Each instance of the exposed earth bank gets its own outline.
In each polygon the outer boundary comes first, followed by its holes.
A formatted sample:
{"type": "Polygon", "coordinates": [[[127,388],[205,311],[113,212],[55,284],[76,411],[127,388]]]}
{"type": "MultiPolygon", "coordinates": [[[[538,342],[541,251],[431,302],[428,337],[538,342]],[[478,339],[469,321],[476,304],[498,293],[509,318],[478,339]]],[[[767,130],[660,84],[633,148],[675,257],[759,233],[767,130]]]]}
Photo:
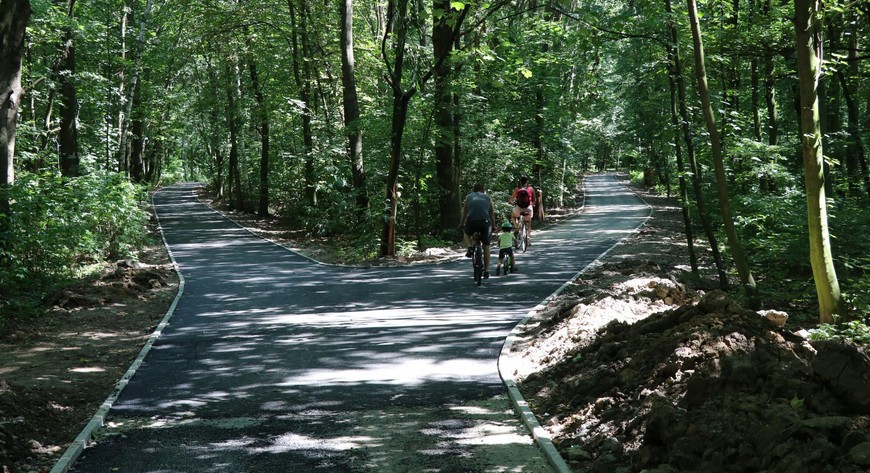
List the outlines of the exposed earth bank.
{"type": "Polygon", "coordinates": [[[544,427],[549,431],[560,453],[574,471],[594,473],[649,472],[870,472],[870,360],[860,347],[833,341],[807,341],[806,332],[779,310],[749,311],[709,284],[688,276],[680,212],[664,199],[646,195],[655,208],[654,216],[642,230],[622,243],[528,323],[510,358],[522,393],[544,427]]]}

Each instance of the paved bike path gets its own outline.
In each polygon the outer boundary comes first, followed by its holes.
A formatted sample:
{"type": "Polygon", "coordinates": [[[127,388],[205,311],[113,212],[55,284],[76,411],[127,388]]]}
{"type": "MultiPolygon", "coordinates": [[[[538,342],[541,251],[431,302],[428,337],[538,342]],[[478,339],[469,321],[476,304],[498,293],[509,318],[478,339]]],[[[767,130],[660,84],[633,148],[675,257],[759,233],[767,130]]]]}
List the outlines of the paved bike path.
{"type": "Polygon", "coordinates": [[[71,468],[77,472],[393,472],[545,471],[538,451],[519,433],[511,413],[489,408],[487,400],[506,391],[498,376],[497,359],[503,339],[526,312],[645,220],[650,209],[609,175],[587,177],[587,206],[582,214],[548,230],[534,232],[531,250],[517,258],[521,273],[487,279],[481,287],[474,286],[469,260],[443,264],[396,268],[356,269],[318,264],[250,234],[195,199],[192,184],[172,186],[157,193],[154,200],[166,241],[185,279],[185,289],[168,325],[109,412],[107,425],[71,468]],[[528,448],[526,466],[508,457],[528,448]]]}

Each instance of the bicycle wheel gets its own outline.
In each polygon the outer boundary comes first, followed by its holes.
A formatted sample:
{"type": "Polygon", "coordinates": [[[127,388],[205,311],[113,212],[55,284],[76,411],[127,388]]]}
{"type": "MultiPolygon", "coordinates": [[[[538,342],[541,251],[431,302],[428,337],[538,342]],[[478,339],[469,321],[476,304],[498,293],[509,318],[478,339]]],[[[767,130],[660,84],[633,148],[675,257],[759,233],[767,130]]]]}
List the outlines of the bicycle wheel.
{"type": "Polygon", "coordinates": [[[524,223],[521,228],[520,238],[519,236],[520,244],[519,249],[524,253],[527,249],[528,239],[526,236],[527,228],[525,223],[524,223]]]}
{"type": "Polygon", "coordinates": [[[504,258],[504,264],[503,262],[504,269],[504,273],[506,276],[509,272],[509,268],[511,267],[511,256],[507,253],[504,258]]]}
{"type": "Polygon", "coordinates": [[[478,286],[480,286],[482,281],[483,273],[483,254],[482,247],[479,241],[474,248],[473,260],[474,270],[474,279],[478,286]]]}

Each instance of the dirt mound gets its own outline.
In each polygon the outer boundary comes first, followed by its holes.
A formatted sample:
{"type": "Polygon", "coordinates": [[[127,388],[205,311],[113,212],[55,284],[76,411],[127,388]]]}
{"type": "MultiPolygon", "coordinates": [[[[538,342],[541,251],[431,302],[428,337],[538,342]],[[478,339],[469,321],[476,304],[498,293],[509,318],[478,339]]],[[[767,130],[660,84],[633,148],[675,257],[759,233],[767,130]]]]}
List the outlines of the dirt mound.
{"type": "Polygon", "coordinates": [[[115,263],[114,269],[107,271],[96,281],[90,281],[64,288],[46,297],[43,302],[47,307],[51,307],[55,310],[70,311],[87,308],[94,308],[124,301],[132,297],[144,298],[149,291],[167,286],[174,277],[173,271],[170,265],[148,265],[134,261],[122,260],[115,263]]]}
{"type": "Polygon", "coordinates": [[[870,358],[857,347],[834,342],[812,343],[754,312],[729,301],[722,292],[712,292],[698,302],[655,314],[631,324],[619,321],[608,323],[589,342],[561,355],[559,361],[546,370],[531,375],[520,385],[528,401],[545,423],[560,451],[576,471],[593,472],[638,471],[771,472],[857,472],[870,470],[870,398],[870,358]]]}
{"type": "Polygon", "coordinates": [[[83,282],[56,292],[45,299],[45,312],[38,316],[19,320],[0,336],[0,472],[47,472],[109,394],[164,315],[175,296],[178,282],[164,249],[160,246],[147,249],[154,254],[143,253],[141,262],[120,261],[106,270],[100,278],[83,282]]]}

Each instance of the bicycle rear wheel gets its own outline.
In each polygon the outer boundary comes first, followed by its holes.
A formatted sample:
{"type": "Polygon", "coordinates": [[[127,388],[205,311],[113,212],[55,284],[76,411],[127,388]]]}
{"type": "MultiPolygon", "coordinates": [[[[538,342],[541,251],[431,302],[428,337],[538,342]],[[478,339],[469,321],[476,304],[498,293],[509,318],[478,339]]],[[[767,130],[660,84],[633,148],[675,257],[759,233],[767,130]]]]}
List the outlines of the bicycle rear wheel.
{"type": "Polygon", "coordinates": [[[519,239],[520,241],[519,248],[522,252],[526,252],[528,243],[527,232],[527,223],[524,222],[522,226],[521,226],[519,239]]]}
{"type": "Polygon", "coordinates": [[[480,242],[478,241],[475,245],[472,259],[474,268],[474,278],[477,285],[480,286],[482,281],[483,275],[483,252],[482,247],[480,242]]]}

